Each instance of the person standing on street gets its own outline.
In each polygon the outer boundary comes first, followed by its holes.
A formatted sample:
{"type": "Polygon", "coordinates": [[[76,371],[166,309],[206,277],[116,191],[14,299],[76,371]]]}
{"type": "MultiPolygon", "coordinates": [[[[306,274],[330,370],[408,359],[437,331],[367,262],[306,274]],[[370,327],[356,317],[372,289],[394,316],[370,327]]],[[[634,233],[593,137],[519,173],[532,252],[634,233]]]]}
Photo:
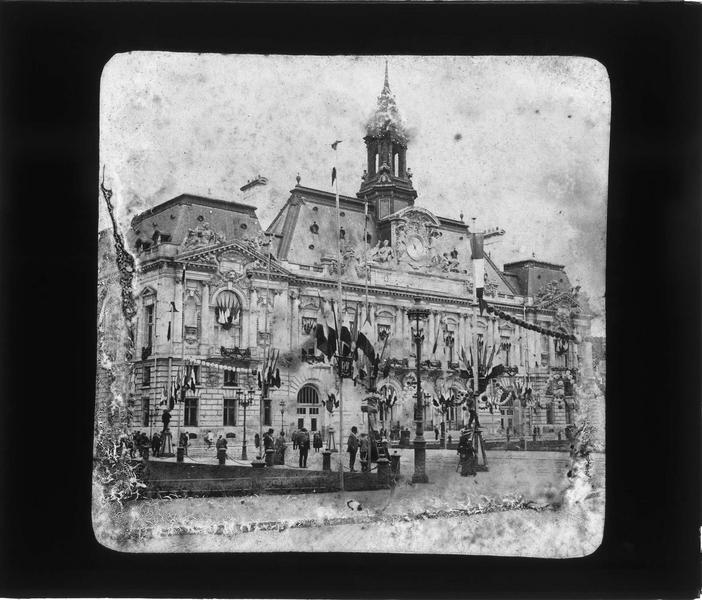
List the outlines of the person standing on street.
{"type": "Polygon", "coordinates": [[[313,446],[315,450],[315,452],[319,452],[323,444],[321,432],[317,431],[314,433],[313,442],[313,446]]]}
{"type": "Polygon", "coordinates": [[[360,458],[362,469],[364,472],[370,470],[370,440],[366,433],[361,433],[359,442],[360,458]]]}
{"type": "Polygon", "coordinates": [[[356,426],[351,427],[351,432],[348,439],[347,447],[347,451],[350,455],[349,462],[349,468],[351,472],[355,472],[354,466],[357,453],[359,446],[359,441],[357,435],[358,430],[356,426]]]}
{"type": "Polygon", "coordinates": [[[282,430],[277,438],[276,438],[274,447],[275,451],[275,457],[274,464],[284,465],[285,463],[284,457],[287,444],[286,445],[285,434],[282,430]]]}
{"type": "Polygon", "coordinates": [[[475,464],[475,453],[473,447],[469,428],[462,428],[457,451],[459,456],[461,471],[461,476],[465,477],[469,475],[476,475],[475,464]]]}
{"type": "Polygon", "coordinates": [[[298,434],[299,460],[299,468],[307,468],[307,459],[309,450],[310,442],[309,435],[305,427],[303,427],[298,434]]]}

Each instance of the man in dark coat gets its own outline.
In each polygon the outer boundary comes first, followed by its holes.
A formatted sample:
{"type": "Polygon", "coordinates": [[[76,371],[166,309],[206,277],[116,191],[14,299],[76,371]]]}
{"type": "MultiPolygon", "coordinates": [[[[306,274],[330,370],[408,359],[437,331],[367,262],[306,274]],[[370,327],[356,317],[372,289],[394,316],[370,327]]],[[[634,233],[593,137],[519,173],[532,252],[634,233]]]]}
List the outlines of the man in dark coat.
{"type": "Polygon", "coordinates": [[[475,454],[469,429],[465,428],[461,432],[457,452],[459,454],[461,469],[461,476],[476,475],[475,464],[475,454]]]}
{"type": "Polygon", "coordinates": [[[263,436],[264,450],[273,449],[274,447],[274,430],[271,428],[265,432],[263,436]]]}
{"type": "Polygon", "coordinates": [[[358,430],[356,426],[351,427],[351,432],[348,439],[347,447],[347,451],[350,456],[349,468],[351,472],[355,471],[354,467],[355,461],[359,446],[359,441],[357,435],[358,430]]]}
{"type": "Polygon", "coordinates": [[[309,434],[304,426],[298,433],[299,459],[299,468],[307,468],[307,461],[310,444],[309,434]]]}
{"type": "Polygon", "coordinates": [[[158,457],[160,453],[161,440],[160,436],[158,432],[154,432],[152,437],[151,442],[152,453],[154,457],[158,457]]]}

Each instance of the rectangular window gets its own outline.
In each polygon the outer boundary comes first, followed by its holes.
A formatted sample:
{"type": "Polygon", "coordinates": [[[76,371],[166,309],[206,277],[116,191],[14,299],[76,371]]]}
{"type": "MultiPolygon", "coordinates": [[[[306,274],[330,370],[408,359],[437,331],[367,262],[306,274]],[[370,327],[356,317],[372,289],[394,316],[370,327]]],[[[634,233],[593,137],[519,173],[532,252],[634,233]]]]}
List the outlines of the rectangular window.
{"type": "Polygon", "coordinates": [[[298,407],[297,410],[297,414],[302,414],[302,415],[306,414],[306,408],[302,407],[298,407]]]}
{"type": "Polygon", "coordinates": [[[145,337],[146,347],[152,347],[153,339],[154,317],[154,305],[152,304],[145,307],[145,328],[146,326],[145,337]]]}
{"type": "Polygon", "coordinates": [[[144,397],[142,400],[142,424],[145,428],[149,426],[150,414],[149,416],[150,406],[150,402],[148,397],[144,397]]]}
{"type": "Polygon", "coordinates": [[[271,399],[264,399],[264,425],[268,426],[272,425],[271,416],[271,399]]]}
{"type": "Polygon", "coordinates": [[[310,407],[309,410],[309,414],[319,414],[319,407],[310,407]]]}
{"type": "Polygon", "coordinates": [[[223,402],[224,402],[223,411],[223,426],[236,426],[237,404],[236,399],[232,398],[225,398],[223,402]]]}
{"type": "Polygon", "coordinates": [[[151,371],[152,367],[144,365],[143,367],[142,378],[142,385],[146,387],[150,386],[151,382],[151,371]]]}
{"type": "Polygon", "coordinates": [[[198,426],[198,398],[186,398],[184,404],[184,426],[198,426]]]}
{"type": "Polygon", "coordinates": [[[226,370],[224,373],[224,386],[238,386],[238,374],[236,371],[226,370]]]}

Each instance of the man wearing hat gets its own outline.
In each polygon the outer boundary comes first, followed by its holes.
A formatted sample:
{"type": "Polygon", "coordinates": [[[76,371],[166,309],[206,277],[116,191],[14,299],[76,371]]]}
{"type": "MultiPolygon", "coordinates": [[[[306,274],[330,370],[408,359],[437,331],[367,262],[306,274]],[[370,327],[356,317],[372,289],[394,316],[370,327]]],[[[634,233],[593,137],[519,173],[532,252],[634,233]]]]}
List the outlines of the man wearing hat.
{"type": "Polygon", "coordinates": [[[459,455],[461,470],[461,476],[476,475],[475,464],[475,453],[473,447],[470,429],[464,427],[461,431],[457,452],[459,455]]]}

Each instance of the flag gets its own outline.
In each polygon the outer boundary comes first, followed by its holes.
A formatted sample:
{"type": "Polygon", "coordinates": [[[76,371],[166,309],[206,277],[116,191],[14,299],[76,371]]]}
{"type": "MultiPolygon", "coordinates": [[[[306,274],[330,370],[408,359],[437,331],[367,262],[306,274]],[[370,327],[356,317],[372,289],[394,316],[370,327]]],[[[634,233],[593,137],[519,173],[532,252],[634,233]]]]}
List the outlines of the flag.
{"type": "Polygon", "coordinates": [[[167,337],[167,341],[170,341],[171,337],[171,322],[170,320],[168,324],[167,337]]]}
{"type": "Polygon", "coordinates": [[[483,234],[474,233],[471,237],[471,249],[473,268],[474,282],[476,294],[478,301],[481,316],[484,308],[483,297],[485,273],[483,244],[484,238],[483,234]]]}
{"type": "Polygon", "coordinates": [[[347,356],[351,353],[352,339],[350,331],[347,327],[342,325],[341,330],[341,337],[340,335],[341,343],[341,352],[342,356],[347,356]]]}
{"type": "Polygon", "coordinates": [[[336,314],[334,308],[334,303],[332,299],[329,303],[330,308],[326,311],[325,318],[325,331],[327,342],[326,356],[330,361],[337,349],[337,343],[338,335],[337,337],[338,326],[336,320],[336,314]]]}
{"type": "Polygon", "coordinates": [[[332,171],[331,180],[332,186],[333,186],[337,176],[336,167],[333,167],[332,171]]]}
{"type": "Polygon", "coordinates": [[[335,142],[330,145],[335,152],[337,149],[338,144],[342,142],[342,140],[336,140],[335,142]]]}
{"type": "Polygon", "coordinates": [[[186,266],[187,265],[183,264],[182,277],[181,282],[184,286],[185,283],[186,277],[186,266]]]}
{"type": "Polygon", "coordinates": [[[486,380],[493,379],[502,375],[505,371],[505,367],[503,362],[501,348],[498,347],[497,352],[490,364],[488,372],[486,374],[486,380]]]}
{"type": "Polygon", "coordinates": [[[372,366],[375,362],[375,350],[372,342],[373,336],[373,325],[371,321],[371,317],[370,312],[366,310],[363,323],[360,328],[358,333],[356,345],[357,349],[359,352],[359,361],[361,356],[366,357],[370,362],[372,366]]]}

